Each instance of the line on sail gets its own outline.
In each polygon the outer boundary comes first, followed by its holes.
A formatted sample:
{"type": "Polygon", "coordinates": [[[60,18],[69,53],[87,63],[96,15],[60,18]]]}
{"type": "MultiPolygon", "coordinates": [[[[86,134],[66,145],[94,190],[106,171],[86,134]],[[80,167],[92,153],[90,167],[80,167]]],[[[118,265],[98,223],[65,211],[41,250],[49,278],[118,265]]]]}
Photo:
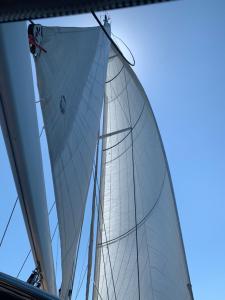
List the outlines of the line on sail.
{"type": "Polygon", "coordinates": [[[124,63],[122,67],[120,70],[114,77],[109,80],[105,81],[106,85],[107,84],[111,82],[119,76],[122,71],[124,67],[124,63]]]}
{"type": "MultiPolygon", "coordinates": [[[[137,208],[136,189],[136,181],[135,177],[134,160],[134,148],[133,131],[131,131],[131,146],[132,168],[133,185],[134,207],[135,222],[135,226],[136,244],[136,251],[137,269],[138,288],[138,299],[140,300],[141,296],[140,295],[140,275],[139,256],[139,245],[137,227],[137,223],[138,225],[137,218],[137,208]]],[[[132,123],[130,106],[130,103],[128,93],[127,85],[126,84],[126,88],[128,107],[130,122],[131,125],[132,123]]],[[[127,81],[126,77],[126,73],[124,71],[125,82],[127,81]]],[[[140,116],[138,119],[139,120],[140,116]]]]}
{"type": "Polygon", "coordinates": [[[130,52],[133,60],[133,63],[132,63],[124,56],[122,52],[111,37],[110,36],[102,24],[93,10],[91,10],[91,12],[93,16],[105,34],[111,43],[113,47],[114,45],[115,50],[121,55],[122,59],[123,59],[131,66],[135,66],[135,61],[134,57],[132,53],[128,47],[121,39],[116,36],[116,37],[122,41],[122,42],[127,48],[130,52]]]}
{"type": "Polygon", "coordinates": [[[109,147],[102,150],[102,151],[106,151],[111,149],[117,146],[127,138],[134,129],[138,123],[144,111],[145,106],[146,102],[144,102],[141,112],[138,118],[132,127],[130,127],[130,130],[127,135],[126,135],[118,142],[112,146],[109,147]]]}
{"type": "Polygon", "coordinates": [[[102,300],[103,300],[103,299],[94,281],[93,282],[94,286],[98,294],[101,299],[102,300]]]}
{"type": "Polygon", "coordinates": [[[137,224],[137,226],[135,226],[130,229],[124,233],[115,238],[112,239],[102,243],[100,243],[96,246],[98,247],[102,247],[106,245],[109,245],[116,242],[121,239],[127,236],[131,233],[137,228],[141,227],[146,221],[153,211],[159,202],[161,198],[162,191],[164,186],[166,175],[166,169],[165,167],[163,179],[160,189],[159,194],[154,204],[150,210],[148,212],[137,224]]]}
{"type": "Polygon", "coordinates": [[[132,129],[131,127],[128,127],[126,128],[112,132],[104,134],[104,135],[99,136],[99,139],[101,139],[109,137],[117,134],[122,133],[126,131],[128,131],[132,129]]]}
{"type": "MultiPolygon", "coordinates": [[[[104,217],[103,209],[102,208],[101,199],[99,199],[97,210],[98,214],[98,220],[97,218],[98,228],[100,224],[100,217],[99,219],[100,213],[99,211],[101,211],[101,216],[104,230],[103,228],[103,230],[105,234],[105,239],[107,243],[106,246],[107,246],[107,250],[109,262],[110,267],[111,279],[113,284],[113,288],[115,299],[116,300],[117,300],[116,290],[115,287],[115,283],[114,279],[112,266],[111,261],[110,253],[108,245],[108,241],[105,224],[104,217]]],[[[106,282],[107,290],[107,296],[108,300],[109,300],[109,293],[107,280],[106,271],[106,266],[103,249],[102,247],[102,254],[104,266],[104,274],[106,282]]],[[[98,196],[100,193],[100,186],[98,181],[98,177],[97,176],[96,181],[97,186],[99,194],[98,192],[98,196]]],[[[96,246],[98,246],[97,244],[96,246]]],[[[93,170],[94,172],[94,169],[93,170]]],[[[97,200],[97,197],[96,198],[97,200]]],[[[97,203],[96,204],[97,206],[97,203]]]]}
{"type": "Polygon", "coordinates": [[[124,87],[117,95],[116,93],[112,85],[112,87],[111,87],[113,90],[115,94],[115,96],[113,99],[112,97],[110,101],[107,101],[107,104],[115,101],[123,94],[126,89],[126,86],[132,81],[130,80],[128,81],[127,82],[125,87],[124,85],[124,87]]]}

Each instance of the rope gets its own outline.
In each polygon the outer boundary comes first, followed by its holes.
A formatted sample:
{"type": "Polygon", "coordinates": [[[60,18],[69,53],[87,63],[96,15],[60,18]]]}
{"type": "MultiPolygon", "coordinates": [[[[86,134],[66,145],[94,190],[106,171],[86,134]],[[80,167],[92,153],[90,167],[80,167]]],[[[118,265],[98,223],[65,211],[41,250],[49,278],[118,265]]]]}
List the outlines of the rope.
{"type": "Polygon", "coordinates": [[[135,65],[135,60],[133,55],[130,50],[124,42],[120,39],[122,42],[127,48],[130,52],[133,60],[133,62],[131,62],[124,56],[122,52],[111,37],[106,30],[98,18],[94,11],[91,11],[92,14],[95,19],[107,37],[111,43],[124,60],[130,65],[133,66],[135,65]]]}

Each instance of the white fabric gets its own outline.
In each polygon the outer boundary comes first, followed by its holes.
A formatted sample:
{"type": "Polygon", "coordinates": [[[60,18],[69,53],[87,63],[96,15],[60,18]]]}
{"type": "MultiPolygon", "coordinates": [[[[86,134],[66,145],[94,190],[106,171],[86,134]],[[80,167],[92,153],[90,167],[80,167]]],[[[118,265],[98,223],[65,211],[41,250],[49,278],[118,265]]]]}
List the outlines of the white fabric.
{"type": "Polygon", "coordinates": [[[159,132],[147,97],[139,81],[130,66],[117,56],[115,52],[111,49],[107,73],[107,82],[105,92],[104,134],[111,134],[104,139],[103,148],[101,188],[101,199],[103,214],[98,235],[97,256],[95,271],[95,286],[94,299],[138,300],[138,282],[135,215],[135,200],[137,211],[137,235],[139,256],[140,290],[140,300],[191,300],[188,288],[189,278],[180,230],[176,207],[166,160],[159,132]],[[132,133],[133,135],[133,159],[132,156],[132,133]],[[115,135],[115,131],[121,131],[115,135]],[[113,287],[114,280],[115,292],[113,287]]]}
{"type": "Polygon", "coordinates": [[[74,28],[42,27],[42,38],[41,45],[47,52],[40,51],[40,55],[35,58],[40,97],[51,162],[58,216],[61,245],[62,277],[61,298],[66,299],[71,285],[71,281],[79,236],[83,220],[84,211],[92,167],[99,126],[102,106],[109,48],[109,43],[103,32],[99,27],[85,28],[74,28]]]}

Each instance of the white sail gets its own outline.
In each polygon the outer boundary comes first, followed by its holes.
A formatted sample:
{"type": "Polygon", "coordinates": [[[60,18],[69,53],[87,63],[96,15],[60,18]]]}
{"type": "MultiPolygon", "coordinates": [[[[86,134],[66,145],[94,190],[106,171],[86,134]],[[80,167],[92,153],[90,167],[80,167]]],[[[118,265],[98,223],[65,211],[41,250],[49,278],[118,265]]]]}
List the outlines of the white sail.
{"type": "Polygon", "coordinates": [[[25,22],[2,24],[0,26],[0,114],[1,124],[14,177],[23,214],[36,266],[40,269],[42,277],[42,287],[52,293],[56,293],[53,259],[52,254],[49,224],[44,182],[37,118],[34,100],[34,94],[31,65],[27,35],[27,27],[25,22]]]}
{"type": "Polygon", "coordinates": [[[55,192],[61,244],[62,277],[61,298],[66,298],[70,293],[77,247],[82,224],[86,200],[93,162],[100,121],[103,99],[109,48],[109,43],[105,35],[100,27],[79,28],[40,27],[36,26],[33,32],[38,35],[36,39],[40,44],[41,48],[37,48],[37,55],[35,59],[39,91],[41,100],[41,104],[49,149],[55,192]]]}
{"type": "Polygon", "coordinates": [[[166,159],[157,125],[147,97],[140,83],[130,66],[111,49],[108,65],[105,93],[104,124],[102,159],[100,223],[97,245],[97,254],[95,270],[94,294],[93,299],[121,300],[125,299],[134,300],[144,300],[149,299],[156,300],[185,300],[192,299],[188,272],[170,176],[166,159]]]}

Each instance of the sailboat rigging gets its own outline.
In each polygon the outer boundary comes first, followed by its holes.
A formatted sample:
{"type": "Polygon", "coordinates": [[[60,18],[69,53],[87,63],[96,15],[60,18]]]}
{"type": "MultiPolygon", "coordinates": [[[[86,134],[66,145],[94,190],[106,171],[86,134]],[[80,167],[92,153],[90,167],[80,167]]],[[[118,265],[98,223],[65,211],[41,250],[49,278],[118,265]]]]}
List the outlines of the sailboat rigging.
{"type": "MultiPolygon", "coordinates": [[[[172,183],[164,148],[157,124],[147,96],[132,67],[136,61],[130,62],[123,54],[111,37],[111,28],[106,16],[103,26],[93,11],[92,13],[99,26],[83,28],[61,27],[49,27],[33,24],[29,25],[28,31],[30,48],[34,58],[40,101],[48,147],[55,194],[60,240],[62,279],[59,295],[60,299],[71,300],[87,197],[94,165],[92,204],[89,238],[86,286],[86,300],[121,300],[126,299],[141,300],[154,299],[193,300],[193,296],[172,183]]],[[[19,180],[24,169],[29,169],[24,144],[18,146],[12,139],[9,150],[16,149],[12,165],[22,155],[24,164],[18,167],[14,166],[15,176],[30,239],[33,243],[32,250],[36,260],[36,268],[28,282],[42,288],[57,296],[46,203],[45,198],[42,194],[42,207],[36,207],[34,194],[28,190],[23,194],[25,183],[20,184],[19,180]],[[38,209],[43,211],[39,221],[37,214],[38,209]],[[40,230],[45,231],[45,237],[40,236],[40,230]],[[48,254],[48,260],[45,256],[44,247],[48,254]],[[36,250],[40,243],[43,248],[36,250]],[[27,202],[29,193],[31,201],[27,202]]],[[[7,124],[10,109],[18,117],[12,108],[1,101],[1,111],[5,135],[10,136],[14,123],[7,124]]]]}

